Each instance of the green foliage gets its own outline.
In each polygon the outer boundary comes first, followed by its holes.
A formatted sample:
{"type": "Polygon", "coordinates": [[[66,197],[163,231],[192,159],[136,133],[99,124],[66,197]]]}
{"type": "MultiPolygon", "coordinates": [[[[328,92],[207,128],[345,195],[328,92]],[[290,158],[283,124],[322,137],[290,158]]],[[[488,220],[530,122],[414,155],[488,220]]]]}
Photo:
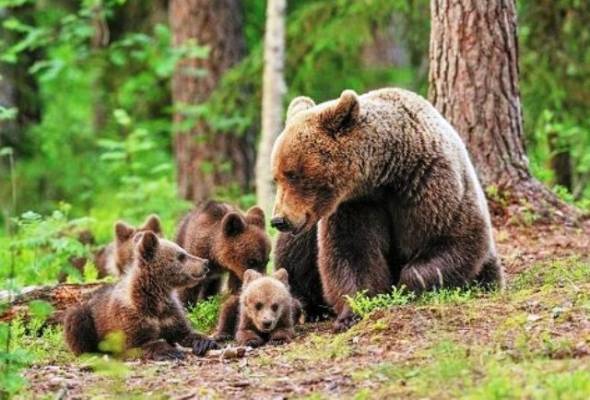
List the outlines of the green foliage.
{"type": "Polygon", "coordinates": [[[212,332],[212,331],[216,325],[222,298],[219,296],[215,296],[199,302],[189,310],[187,315],[195,330],[202,332],[212,332]]]}
{"type": "Polygon", "coordinates": [[[554,172],[551,168],[550,159],[558,153],[565,152],[570,156],[573,175],[572,197],[565,196],[566,200],[590,199],[590,122],[587,111],[590,105],[590,29],[587,22],[590,17],[590,3],[576,0],[562,0],[550,2],[542,2],[531,0],[519,0],[518,4],[519,8],[519,36],[521,48],[521,88],[526,133],[530,143],[529,152],[533,173],[548,183],[554,183],[554,172]]]}
{"type": "Polygon", "coordinates": [[[13,288],[25,285],[40,284],[55,282],[60,272],[66,270],[74,275],[75,279],[82,280],[80,273],[71,267],[70,258],[75,257],[88,257],[90,253],[90,248],[79,241],[77,235],[81,230],[87,229],[92,220],[85,218],[70,219],[69,215],[70,205],[62,204],[60,208],[46,217],[31,211],[24,213],[21,217],[13,219],[17,230],[11,240],[0,240],[0,262],[3,266],[0,270],[0,281],[13,288]],[[12,279],[10,276],[11,264],[18,273],[12,279]]]}
{"type": "Polygon", "coordinates": [[[393,287],[391,292],[387,293],[378,294],[374,296],[367,296],[366,291],[357,292],[354,296],[346,296],[348,303],[353,312],[364,318],[373,311],[379,309],[383,309],[406,305],[416,297],[412,292],[408,292],[404,287],[400,288],[393,287]]]}

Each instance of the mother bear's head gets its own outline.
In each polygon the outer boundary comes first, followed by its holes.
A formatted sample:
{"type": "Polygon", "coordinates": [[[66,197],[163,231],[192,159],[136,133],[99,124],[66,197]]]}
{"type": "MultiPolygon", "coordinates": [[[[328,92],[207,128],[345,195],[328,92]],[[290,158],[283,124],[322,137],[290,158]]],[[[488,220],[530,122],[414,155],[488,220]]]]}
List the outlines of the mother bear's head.
{"type": "Polygon", "coordinates": [[[288,108],[285,128],[274,144],[271,158],[273,175],[277,188],[276,197],[271,225],[282,231],[289,231],[296,234],[313,226],[323,217],[331,214],[343,200],[347,198],[357,185],[362,167],[362,162],[356,154],[359,136],[362,138],[359,100],[355,92],[346,89],[338,99],[317,105],[309,97],[298,97],[292,100],[288,108]]]}

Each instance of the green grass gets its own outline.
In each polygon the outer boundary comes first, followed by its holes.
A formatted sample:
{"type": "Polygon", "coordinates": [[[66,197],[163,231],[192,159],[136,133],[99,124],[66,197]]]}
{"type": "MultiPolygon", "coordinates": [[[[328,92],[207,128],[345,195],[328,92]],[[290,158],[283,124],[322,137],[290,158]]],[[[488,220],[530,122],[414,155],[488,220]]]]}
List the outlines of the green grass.
{"type": "Polygon", "coordinates": [[[208,333],[212,332],[216,325],[219,312],[222,300],[222,296],[218,295],[206,300],[200,302],[188,310],[188,314],[187,315],[193,326],[193,328],[200,332],[208,333]]]}

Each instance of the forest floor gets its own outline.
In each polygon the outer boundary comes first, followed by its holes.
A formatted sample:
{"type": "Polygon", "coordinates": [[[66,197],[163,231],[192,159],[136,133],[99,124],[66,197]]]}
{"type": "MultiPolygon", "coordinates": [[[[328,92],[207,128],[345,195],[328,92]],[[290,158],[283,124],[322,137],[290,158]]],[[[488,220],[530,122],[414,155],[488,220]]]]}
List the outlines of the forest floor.
{"type": "Polygon", "coordinates": [[[25,371],[30,387],[21,396],[25,398],[55,397],[60,398],[138,398],[212,399],[349,398],[357,399],[412,398],[450,399],[461,398],[503,399],[507,398],[590,399],[590,229],[578,229],[559,226],[506,226],[495,230],[499,250],[508,274],[508,288],[502,293],[484,293],[477,291],[448,292],[413,301],[409,304],[375,311],[346,333],[331,334],[329,322],[298,326],[296,340],[288,345],[251,350],[242,358],[226,360],[190,356],[179,362],[153,362],[75,361],[62,349],[49,349],[44,359],[25,371]],[[93,372],[100,363],[109,366],[93,372]]]}

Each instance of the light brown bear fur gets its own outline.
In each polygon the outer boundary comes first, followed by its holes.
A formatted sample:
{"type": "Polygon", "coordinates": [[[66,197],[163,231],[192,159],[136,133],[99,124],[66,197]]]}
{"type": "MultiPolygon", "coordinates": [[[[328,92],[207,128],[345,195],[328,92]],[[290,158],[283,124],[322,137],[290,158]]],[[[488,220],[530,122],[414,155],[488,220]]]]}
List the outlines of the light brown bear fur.
{"type": "Polygon", "coordinates": [[[211,201],[187,215],[181,221],[175,241],[193,255],[210,260],[210,273],[205,281],[193,288],[188,288],[180,292],[180,298],[186,304],[193,303],[220,292],[223,273],[228,273],[228,289],[230,296],[222,305],[215,337],[219,340],[232,339],[238,317],[238,296],[242,283],[243,274],[248,269],[253,269],[264,273],[268,262],[271,245],[269,237],[265,230],[265,213],[258,207],[252,207],[245,213],[226,203],[211,201]]]}
{"type": "Polygon", "coordinates": [[[105,247],[98,251],[95,257],[95,264],[98,270],[98,277],[102,278],[109,275],[118,277],[124,274],[131,265],[133,260],[133,251],[134,245],[132,241],[135,234],[141,232],[152,231],[159,237],[163,236],[160,219],[155,215],[150,215],[141,227],[135,228],[122,221],[118,221],[114,227],[114,233],[115,239],[105,247]]]}
{"type": "Polygon", "coordinates": [[[175,349],[174,344],[191,347],[196,354],[201,355],[211,348],[217,347],[216,343],[193,330],[185,316],[183,308],[176,296],[176,289],[193,285],[204,279],[208,270],[206,260],[191,255],[174,243],[157,237],[152,231],[146,231],[136,235],[135,260],[130,270],[117,284],[105,286],[97,291],[87,302],[68,311],[64,321],[65,338],[69,348],[76,354],[91,353],[100,351],[99,345],[109,334],[122,332],[124,339],[123,350],[138,348],[142,350],[144,358],[156,359],[181,358],[183,354],[175,349]]]}
{"type": "Polygon", "coordinates": [[[241,345],[257,347],[266,343],[277,344],[287,343],[291,341],[294,335],[294,325],[301,311],[301,304],[291,296],[288,286],[288,272],[284,269],[280,269],[271,276],[265,276],[254,270],[247,270],[244,276],[244,284],[240,298],[240,316],[238,329],[236,333],[236,340],[241,345]]]}
{"type": "MultiPolygon", "coordinates": [[[[490,219],[485,197],[465,147],[458,134],[433,106],[420,96],[405,90],[389,88],[373,91],[361,96],[346,89],[338,99],[317,105],[308,97],[295,98],[289,107],[286,126],[274,145],[272,160],[272,170],[277,183],[277,194],[272,224],[296,234],[304,230],[317,229],[317,262],[325,298],[338,314],[335,329],[344,329],[354,322],[354,317],[344,297],[366,289],[369,295],[390,291],[392,285],[404,286],[416,292],[437,288],[462,286],[474,282],[487,286],[503,286],[503,269],[497,260],[490,219]]],[[[276,264],[287,267],[286,260],[277,259],[276,264]]],[[[278,254],[288,254],[279,249],[278,254]]]]}

